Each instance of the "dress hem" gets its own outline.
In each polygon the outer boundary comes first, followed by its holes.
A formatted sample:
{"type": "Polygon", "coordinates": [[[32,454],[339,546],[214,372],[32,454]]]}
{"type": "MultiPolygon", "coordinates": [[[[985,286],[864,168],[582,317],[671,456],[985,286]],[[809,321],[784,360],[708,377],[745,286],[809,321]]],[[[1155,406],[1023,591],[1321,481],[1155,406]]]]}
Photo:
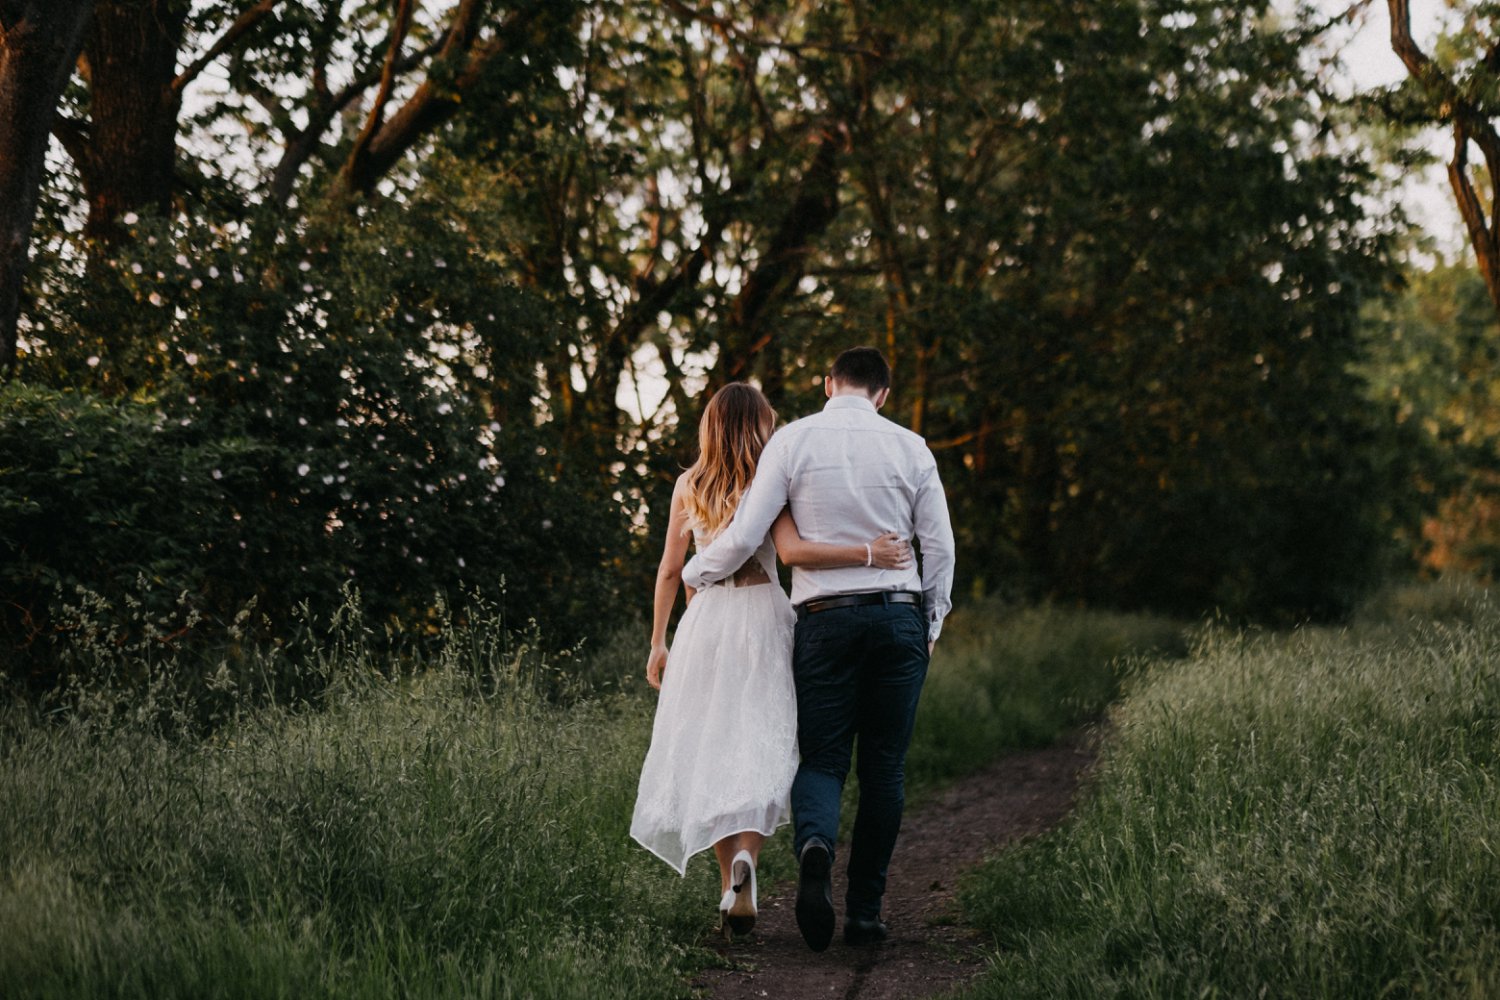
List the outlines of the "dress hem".
{"type": "Polygon", "coordinates": [[[685,879],[687,865],[693,857],[710,849],[718,840],[744,833],[755,832],[768,839],[774,835],[780,828],[789,824],[791,820],[784,818],[778,821],[768,830],[751,826],[725,833],[704,845],[693,849],[686,854],[680,867],[659,851],[632,832],[631,838],[651,854],[665,863],[685,879]]]}

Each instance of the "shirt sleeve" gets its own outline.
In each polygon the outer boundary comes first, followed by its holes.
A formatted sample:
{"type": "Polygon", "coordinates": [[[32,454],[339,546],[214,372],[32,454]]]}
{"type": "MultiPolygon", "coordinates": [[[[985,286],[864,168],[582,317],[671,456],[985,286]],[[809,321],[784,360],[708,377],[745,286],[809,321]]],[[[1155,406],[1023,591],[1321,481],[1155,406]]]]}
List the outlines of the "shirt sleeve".
{"type": "Polygon", "coordinates": [[[773,435],[762,452],[753,481],[727,527],[716,539],[693,557],[683,568],[682,581],[686,586],[699,589],[732,575],[753,555],[767,535],[774,521],[788,502],[789,475],[786,458],[785,431],[773,435]]]}
{"type": "Polygon", "coordinates": [[[914,530],[921,547],[922,584],[929,642],[935,642],[940,634],[945,617],[951,609],[951,594],[955,561],[955,546],[946,497],[936,466],[929,453],[928,461],[932,463],[916,495],[914,507],[914,530]]]}

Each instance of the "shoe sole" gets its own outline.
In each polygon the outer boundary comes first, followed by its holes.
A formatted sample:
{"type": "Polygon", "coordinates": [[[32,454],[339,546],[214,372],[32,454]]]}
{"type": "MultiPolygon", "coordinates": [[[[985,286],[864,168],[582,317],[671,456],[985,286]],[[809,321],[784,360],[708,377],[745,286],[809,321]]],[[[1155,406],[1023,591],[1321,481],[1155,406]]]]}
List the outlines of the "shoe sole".
{"type": "Polygon", "coordinates": [[[830,878],[831,861],[825,851],[817,851],[804,858],[799,875],[799,884],[795,910],[796,921],[804,940],[812,951],[821,952],[828,948],[834,935],[835,923],[835,911],[832,903],[830,878]]]}

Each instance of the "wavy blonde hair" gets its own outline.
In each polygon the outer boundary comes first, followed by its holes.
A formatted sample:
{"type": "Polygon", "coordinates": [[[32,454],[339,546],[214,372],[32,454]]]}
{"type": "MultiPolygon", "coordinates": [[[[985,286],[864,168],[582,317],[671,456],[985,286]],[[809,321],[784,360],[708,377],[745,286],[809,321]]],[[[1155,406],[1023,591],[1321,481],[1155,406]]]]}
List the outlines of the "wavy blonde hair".
{"type": "Polygon", "coordinates": [[[760,454],[775,428],[776,414],[761,391],[743,381],[724,385],[710,400],[703,413],[699,427],[699,457],[686,473],[684,501],[688,530],[699,529],[712,537],[728,523],[753,478],[760,454]]]}

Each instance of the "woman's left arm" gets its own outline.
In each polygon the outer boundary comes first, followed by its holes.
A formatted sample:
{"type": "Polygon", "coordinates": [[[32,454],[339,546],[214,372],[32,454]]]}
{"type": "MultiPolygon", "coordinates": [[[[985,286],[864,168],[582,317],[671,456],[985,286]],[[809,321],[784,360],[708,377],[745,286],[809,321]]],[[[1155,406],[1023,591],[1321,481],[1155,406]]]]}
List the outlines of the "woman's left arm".
{"type": "Polygon", "coordinates": [[[787,566],[813,568],[833,568],[855,566],[872,566],[882,569],[906,569],[911,563],[911,549],[909,543],[894,532],[886,532],[865,543],[854,545],[840,545],[808,541],[801,536],[789,509],[782,511],[772,526],[772,537],[780,560],[787,566]]]}

